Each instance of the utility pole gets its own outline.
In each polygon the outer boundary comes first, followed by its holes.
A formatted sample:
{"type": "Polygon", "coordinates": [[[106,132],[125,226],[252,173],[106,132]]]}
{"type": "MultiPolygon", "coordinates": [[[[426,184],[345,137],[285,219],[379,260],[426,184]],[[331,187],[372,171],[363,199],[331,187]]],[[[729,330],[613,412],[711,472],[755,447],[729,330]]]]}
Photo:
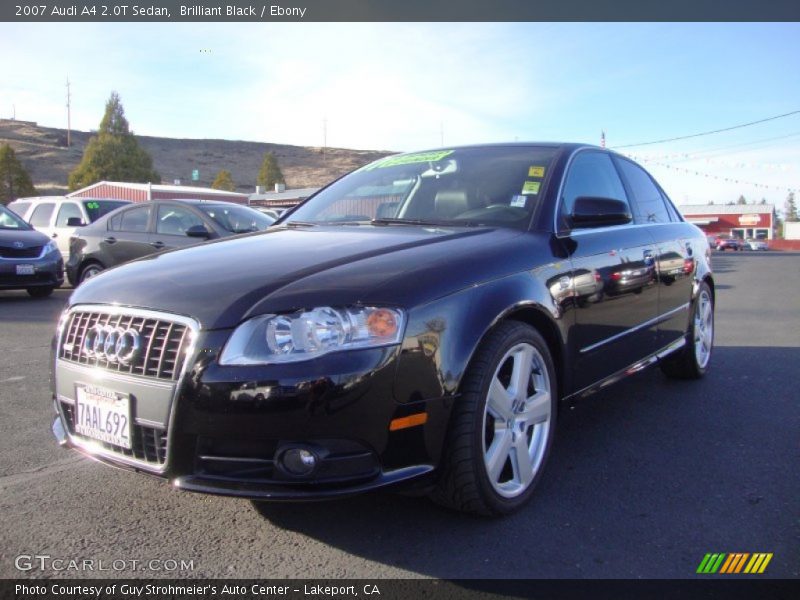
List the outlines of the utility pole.
{"type": "Polygon", "coordinates": [[[440,146],[444,146],[444,134],[443,121],[440,121],[440,146]]]}
{"type": "Polygon", "coordinates": [[[16,113],[15,104],[12,104],[12,120],[16,120],[16,113]]]}
{"type": "Polygon", "coordinates": [[[71,102],[70,83],[67,77],[66,86],[67,91],[66,95],[67,118],[68,120],[67,135],[67,147],[71,147],[71,102]]]}
{"type": "Polygon", "coordinates": [[[325,116],[323,119],[323,147],[322,151],[323,155],[323,158],[325,158],[327,146],[327,119],[325,116]]]}

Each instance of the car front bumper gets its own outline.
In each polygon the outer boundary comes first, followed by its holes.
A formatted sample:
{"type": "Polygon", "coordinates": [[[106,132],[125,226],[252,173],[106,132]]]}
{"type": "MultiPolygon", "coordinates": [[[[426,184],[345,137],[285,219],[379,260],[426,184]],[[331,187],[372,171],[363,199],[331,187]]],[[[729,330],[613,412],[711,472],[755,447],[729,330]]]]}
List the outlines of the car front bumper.
{"type": "Polygon", "coordinates": [[[36,287],[58,287],[63,284],[64,276],[64,264],[59,252],[54,251],[41,258],[29,259],[0,259],[0,289],[24,289],[36,287]],[[21,265],[32,265],[34,274],[19,275],[16,268],[21,265]]]}
{"type": "Polygon", "coordinates": [[[104,463],[163,477],[184,490],[264,500],[303,500],[333,498],[404,483],[428,486],[442,449],[451,398],[398,403],[394,395],[395,377],[414,377],[414,373],[398,373],[400,347],[365,349],[327,355],[312,361],[284,365],[222,366],[215,360],[231,331],[212,331],[199,335],[180,380],[169,382],[114,373],[54,357],[53,397],[57,415],[52,430],[58,441],[104,463]],[[133,449],[125,450],[78,435],[74,426],[75,388],[88,383],[130,395],[133,449]],[[282,462],[286,450],[293,448],[305,448],[316,456],[317,465],[311,473],[301,476],[290,473],[282,462]],[[394,429],[394,420],[424,413],[424,424],[394,429]]]}

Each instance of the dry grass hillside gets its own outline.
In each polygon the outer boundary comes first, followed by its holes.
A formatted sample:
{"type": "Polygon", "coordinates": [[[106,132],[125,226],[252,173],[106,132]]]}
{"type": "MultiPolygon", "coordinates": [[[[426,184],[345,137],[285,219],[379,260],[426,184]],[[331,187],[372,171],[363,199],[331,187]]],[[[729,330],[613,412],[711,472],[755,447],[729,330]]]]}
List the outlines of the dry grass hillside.
{"type": "MultiPolygon", "coordinates": [[[[141,146],[149,152],[164,183],[171,184],[177,178],[185,185],[209,186],[220,169],[230,170],[238,192],[250,193],[254,191],[256,178],[264,153],[270,150],[274,153],[285,176],[288,188],[317,187],[343,174],[390,153],[386,151],[370,151],[328,148],[323,152],[321,148],[242,141],[207,139],[182,139],[136,136],[141,146]],[[197,183],[191,181],[192,169],[199,169],[200,178],[197,183]]],[[[43,194],[59,194],[67,191],[67,176],[81,160],[84,148],[92,134],[88,132],[72,131],[72,147],[66,147],[66,129],[44,127],[30,122],[0,119],[0,144],[9,143],[31,176],[38,191],[43,194]]]]}

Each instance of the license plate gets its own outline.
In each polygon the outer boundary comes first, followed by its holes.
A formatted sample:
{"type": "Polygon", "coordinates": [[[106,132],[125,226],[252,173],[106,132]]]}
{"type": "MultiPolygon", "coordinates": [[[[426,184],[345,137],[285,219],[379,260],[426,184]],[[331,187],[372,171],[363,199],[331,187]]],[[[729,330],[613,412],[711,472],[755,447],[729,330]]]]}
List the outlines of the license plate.
{"type": "Polygon", "coordinates": [[[77,385],[76,390],[75,419],[74,425],[76,433],[105,442],[128,449],[131,449],[130,422],[130,404],[128,395],[94,385],[77,385]]]}
{"type": "Polygon", "coordinates": [[[16,275],[35,275],[35,269],[34,265],[26,264],[16,265],[16,275]]]}

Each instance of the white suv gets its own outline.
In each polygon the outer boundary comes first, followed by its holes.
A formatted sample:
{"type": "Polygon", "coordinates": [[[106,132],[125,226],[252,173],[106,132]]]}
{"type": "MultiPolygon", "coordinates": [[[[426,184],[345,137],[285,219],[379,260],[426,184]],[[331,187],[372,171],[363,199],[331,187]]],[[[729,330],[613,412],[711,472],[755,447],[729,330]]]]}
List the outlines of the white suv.
{"type": "Polygon", "coordinates": [[[42,232],[55,240],[65,261],[68,259],[70,238],[76,228],[93,222],[105,214],[130,202],[125,200],[82,198],[74,198],[63,196],[42,196],[17,199],[9,204],[8,208],[24,219],[37,230],[42,232]]]}

